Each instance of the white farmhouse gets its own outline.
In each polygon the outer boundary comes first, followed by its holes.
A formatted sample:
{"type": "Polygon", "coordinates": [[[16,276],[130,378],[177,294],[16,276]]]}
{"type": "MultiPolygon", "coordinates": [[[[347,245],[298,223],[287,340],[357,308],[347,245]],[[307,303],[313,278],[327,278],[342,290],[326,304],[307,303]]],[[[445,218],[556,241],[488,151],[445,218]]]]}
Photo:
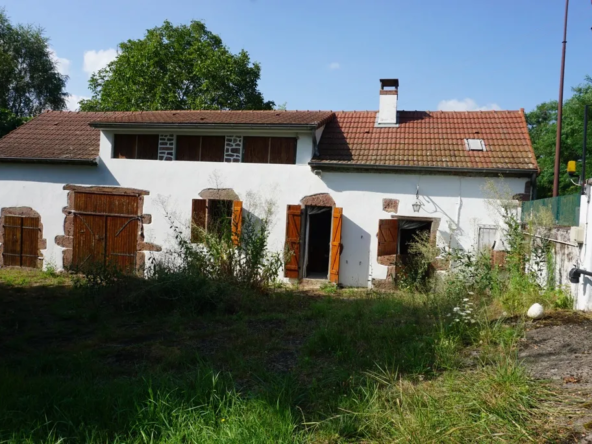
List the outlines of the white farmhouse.
{"type": "Polygon", "coordinates": [[[233,212],[235,220],[250,209],[248,195],[273,200],[277,209],[270,241],[272,248],[280,251],[286,244],[295,252],[283,273],[288,278],[326,278],[346,286],[368,286],[393,272],[394,258],[406,256],[410,240],[420,231],[429,231],[438,243],[469,250],[490,247],[495,237],[495,219],[488,207],[483,187],[487,179],[502,180],[516,194],[528,199],[538,171],[523,111],[431,112],[397,110],[398,79],[381,80],[378,111],[170,111],[93,113],[73,112],[46,112],[0,139],[0,265],[32,267],[50,263],[60,268],[76,267],[91,259],[140,269],[148,256],[171,244],[172,233],[164,210],[174,213],[189,232],[191,221],[206,225],[224,211],[233,212]]]}

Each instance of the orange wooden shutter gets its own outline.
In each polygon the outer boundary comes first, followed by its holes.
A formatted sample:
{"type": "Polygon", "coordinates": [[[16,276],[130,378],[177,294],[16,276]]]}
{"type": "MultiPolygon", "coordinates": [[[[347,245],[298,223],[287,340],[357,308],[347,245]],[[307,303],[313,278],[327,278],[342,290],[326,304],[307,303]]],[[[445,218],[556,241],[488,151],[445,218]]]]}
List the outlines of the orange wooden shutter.
{"type": "Polygon", "coordinates": [[[284,269],[285,269],[285,277],[292,278],[299,278],[300,250],[301,217],[301,205],[287,205],[287,212],[286,235],[286,250],[288,254],[284,269]]]}
{"type": "Polygon", "coordinates": [[[192,220],[191,233],[191,242],[195,243],[199,242],[199,229],[206,229],[206,209],[207,199],[192,199],[192,215],[191,222],[192,220]]]}
{"type": "Polygon", "coordinates": [[[339,278],[340,258],[341,252],[342,215],[343,211],[342,208],[334,208],[333,211],[332,232],[331,239],[330,266],[330,281],[338,284],[339,278]]]}
{"type": "Polygon", "coordinates": [[[378,256],[381,256],[397,254],[398,250],[398,219],[386,219],[384,220],[379,220],[378,243],[378,256]]]}
{"type": "Polygon", "coordinates": [[[240,240],[242,225],[242,201],[233,201],[232,224],[232,238],[233,244],[237,246],[240,244],[240,240]]]}

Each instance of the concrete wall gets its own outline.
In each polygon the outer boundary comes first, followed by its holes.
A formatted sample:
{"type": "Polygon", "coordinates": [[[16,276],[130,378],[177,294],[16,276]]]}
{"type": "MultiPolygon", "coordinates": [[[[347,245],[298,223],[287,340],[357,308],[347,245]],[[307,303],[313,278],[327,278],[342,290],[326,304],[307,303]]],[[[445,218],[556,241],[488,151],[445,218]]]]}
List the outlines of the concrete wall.
{"type": "MultiPolygon", "coordinates": [[[[437,242],[459,248],[470,249],[475,245],[479,225],[491,225],[498,222],[495,213],[487,205],[482,187],[487,179],[480,177],[410,174],[323,172],[321,177],[315,176],[307,164],[312,154],[312,133],[298,133],[297,165],[280,165],[111,159],[113,134],[102,133],[99,167],[44,165],[0,164],[0,207],[28,206],[40,213],[48,248],[42,252],[46,261],[61,267],[61,248],[54,243],[55,236],[64,234],[62,209],[67,203],[63,184],[117,186],[138,188],[151,192],[145,198],[144,213],[153,215],[153,222],[145,227],[145,240],[166,248],[174,246],[172,232],[164,213],[170,211],[185,228],[189,230],[191,202],[204,188],[232,188],[244,202],[245,210],[257,213],[257,201],[272,200],[276,208],[270,244],[273,249],[283,249],[286,219],[286,205],[299,203],[304,196],[319,193],[330,193],[338,207],[343,207],[343,229],[340,282],[347,286],[367,286],[372,279],[385,279],[388,267],[378,264],[376,256],[378,221],[382,218],[390,218],[392,213],[383,211],[383,199],[399,199],[398,216],[418,216],[439,219],[437,242]],[[413,213],[417,186],[422,207],[419,213],[413,213]]],[[[504,183],[515,193],[523,192],[527,178],[506,178],[504,183]]]]}

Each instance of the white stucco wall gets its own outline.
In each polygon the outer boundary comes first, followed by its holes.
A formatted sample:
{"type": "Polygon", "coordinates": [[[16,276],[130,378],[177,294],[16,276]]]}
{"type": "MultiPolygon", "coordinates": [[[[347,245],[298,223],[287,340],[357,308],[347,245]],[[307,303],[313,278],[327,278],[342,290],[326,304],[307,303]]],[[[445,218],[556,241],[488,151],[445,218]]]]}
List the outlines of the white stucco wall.
{"type": "MultiPolygon", "coordinates": [[[[55,244],[55,236],[64,234],[64,215],[61,210],[67,203],[63,184],[118,186],[138,188],[151,192],[145,199],[144,212],[153,216],[153,222],[145,227],[146,241],[158,244],[165,248],[173,246],[172,232],[164,215],[164,207],[175,214],[185,226],[189,227],[191,202],[205,188],[232,188],[244,202],[245,210],[249,211],[249,194],[272,200],[276,208],[270,243],[273,249],[281,250],[284,244],[286,215],[286,205],[299,203],[304,196],[319,193],[330,193],[338,206],[343,208],[342,242],[344,246],[341,258],[340,282],[347,286],[367,286],[372,278],[385,279],[388,267],[378,264],[376,259],[378,220],[392,216],[382,210],[382,198],[400,199],[398,216],[416,216],[439,218],[438,242],[470,250],[476,242],[477,226],[495,224],[495,214],[487,205],[482,187],[487,179],[479,177],[410,174],[323,172],[321,177],[314,175],[308,165],[312,151],[312,133],[298,133],[297,165],[221,163],[111,159],[111,136],[107,133],[102,135],[99,167],[55,165],[0,164],[0,207],[28,206],[40,213],[48,248],[42,252],[46,261],[61,267],[62,249],[55,244]],[[418,184],[422,209],[415,214],[412,209],[418,184]]],[[[523,192],[526,178],[506,178],[504,183],[515,193],[523,192]]]]}

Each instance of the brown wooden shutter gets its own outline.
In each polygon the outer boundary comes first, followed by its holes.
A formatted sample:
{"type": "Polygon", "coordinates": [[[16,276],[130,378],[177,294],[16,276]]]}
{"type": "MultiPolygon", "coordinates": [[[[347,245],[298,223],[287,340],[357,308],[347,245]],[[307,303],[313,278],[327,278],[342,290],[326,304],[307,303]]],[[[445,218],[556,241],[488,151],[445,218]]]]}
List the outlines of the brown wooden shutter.
{"type": "Polygon", "coordinates": [[[21,266],[22,238],[21,240],[22,232],[22,218],[14,216],[5,216],[3,226],[4,233],[3,250],[3,260],[4,266],[21,266]]]}
{"type": "Polygon", "coordinates": [[[243,163],[269,163],[269,157],[270,137],[243,137],[243,163]]]}
{"type": "Polygon", "coordinates": [[[158,155],[159,135],[137,135],[137,159],[154,160],[158,160],[158,155]]]}
{"type": "Polygon", "coordinates": [[[333,208],[333,215],[331,241],[330,264],[329,270],[330,272],[330,282],[338,283],[339,279],[340,257],[341,253],[342,215],[343,211],[342,208],[333,208]]]}
{"type": "Polygon", "coordinates": [[[200,161],[201,136],[184,136],[178,135],[176,142],[176,160],[183,161],[200,161]]]}
{"type": "Polygon", "coordinates": [[[240,239],[242,227],[242,201],[233,201],[232,224],[232,240],[234,245],[238,246],[240,243],[240,239]]]}
{"type": "Polygon", "coordinates": [[[191,238],[191,242],[196,243],[200,241],[199,237],[200,229],[206,229],[206,213],[207,199],[192,199],[192,215],[191,238]]]}
{"type": "Polygon", "coordinates": [[[383,220],[379,220],[378,243],[378,256],[394,255],[398,253],[398,219],[385,219],[383,220]]]}
{"type": "Polygon", "coordinates": [[[287,260],[284,267],[285,271],[285,277],[292,278],[299,278],[300,252],[301,220],[301,215],[302,209],[300,205],[287,205],[287,212],[286,235],[286,246],[287,260]]]}
{"type": "Polygon", "coordinates": [[[24,267],[35,268],[38,266],[39,252],[39,236],[40,222],[38,217],[22,217],[22,229],[21,266],[24,267]]]}
{"type": "Polygon", "coordinates": [[[224,158],[225,136],[202,136],[201,145],[201,155],[200,160],[206,162],[224,162],[224,158]]]}
{"type": "Polygon", "coordinates": [[[136,135],[120,134],[115,134],[114,141],[113,158],[128,159],[134,159],[136,156],[136,135]]]}
{"type": "Polygon", "coordinates": [[[271,139],[269,163],[276,164],[296,164],[296,138],[287,138],[273,137],[271,139]]]}

